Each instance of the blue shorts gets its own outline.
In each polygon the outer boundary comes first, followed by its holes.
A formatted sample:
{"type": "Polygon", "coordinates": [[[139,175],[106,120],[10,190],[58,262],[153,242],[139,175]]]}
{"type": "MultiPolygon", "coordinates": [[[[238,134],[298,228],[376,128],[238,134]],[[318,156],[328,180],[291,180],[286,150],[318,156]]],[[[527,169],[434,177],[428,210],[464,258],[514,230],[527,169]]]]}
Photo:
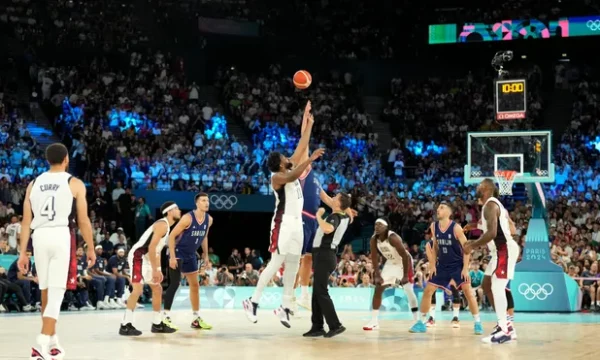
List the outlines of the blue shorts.
{"type": "Polygon", "coordinates": [[[461,267],[449,268],[436,268],[436,275],[432,277],[429,283],[437,287],[449,290],[451,280],[453,280],[459,290],[465,282],[462,276],[462,265],[461,267]]]}
{"type": "Polygon", "coordinates": [[[304,235],[303,237],[303,241],[302,255],[312,252],[312,248],[314,239],[318,228],[318,223],[316,219],[305,215],[302,216],[303,226],[303,231],[304,235]]]}
{"type": "Polygon", "coordinates": [[[176,249],[176,257],[178,260],[178,266],[182,274],[187,274],[197,272],[199,268],[198,258],[195,252],[191,253],[181,251],[180,249],[176,249]]]}

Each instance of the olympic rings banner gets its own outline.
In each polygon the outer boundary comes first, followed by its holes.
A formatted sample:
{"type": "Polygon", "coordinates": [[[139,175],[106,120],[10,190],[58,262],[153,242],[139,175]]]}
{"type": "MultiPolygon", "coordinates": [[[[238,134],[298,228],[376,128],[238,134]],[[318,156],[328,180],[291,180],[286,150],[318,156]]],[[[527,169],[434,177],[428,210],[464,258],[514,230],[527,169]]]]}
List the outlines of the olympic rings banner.
{"type": "Polygon", "coordinates": [[[496,23],[474,23],[429,25],[429,45],[472,42],[505,41],[510,41],[518,39],[539,39],[596,36],[600,36],[600,15],[579,17],[566,17],[551,21],[536,19],[502,20],[496,23]]]}
{"type": "MultiPolygon", "coordinates": [[[[242,301],[253,296],[254,287],[237,287],[200,287],[200,301],[203,308],[220,309],[243,309],[242,301]]],[[[371,310],[373,288],[329,288],[330,295],[337,310],[350,310],[367,311],[371,310]]],[[[381,309],[383,311],[396,311],[409,312],[410,308],[405,294],[402,288],[389,288],[384,291],[381,309]]],[[[281,305],[283,288],[279,287],[266,287],[263,292],[260,304],[260,309],[275,309],[281,305]]],[[[173,308],[189,308],[189,288],[182,288],[174,300],[173,308]]],[[[436,294],[437,310],[441,310],[441,305],[444,301],[444,294],[439,290],[436,294]]],[[[420,302],[422,293],[419,289],[415,289],[420,302]]],[[[300,296],[300,290],[297,289],[296,297],[300,296]]]]}
{"type": "MultiPolygon", "coordinates": [[[[225,211],[248,212],[273,212],[275,201],[273,195],[246,195],[230,193],[209,193],[210,211],[225,211]]],[[[157,209],[166,201],[174,201],[183,209],[195,209],[194,197],[197,193],[184,191],[167,191],[145,190],[135,190],[135,197],[144,197],[148,205],[151,209],[157,209]]]]}
{"type": "Polygon", "coordinates": [[[531,312],[574,312],[580,310],[581,298],[581,293],[576,282],[565,273],[551,272],[517,272],[513,281],[511,281],[511,289],[515,304],[515,310],[518,312],[522,311],[531,312]]]}

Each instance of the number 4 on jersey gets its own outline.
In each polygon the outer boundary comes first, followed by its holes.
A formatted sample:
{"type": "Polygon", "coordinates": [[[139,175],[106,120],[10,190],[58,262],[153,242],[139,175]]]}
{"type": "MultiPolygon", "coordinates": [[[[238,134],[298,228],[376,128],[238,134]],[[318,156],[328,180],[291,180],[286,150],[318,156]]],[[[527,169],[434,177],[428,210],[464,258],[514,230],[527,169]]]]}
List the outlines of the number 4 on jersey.
{"type": "Polygon", "coordinates": [[[47,217],[49,221],[53,221],[55,217],[56,214],[54,205],[55,201],[54,196],[49,196],[44,202],[41,208],[40,213],[41,216],[47,217]]]}

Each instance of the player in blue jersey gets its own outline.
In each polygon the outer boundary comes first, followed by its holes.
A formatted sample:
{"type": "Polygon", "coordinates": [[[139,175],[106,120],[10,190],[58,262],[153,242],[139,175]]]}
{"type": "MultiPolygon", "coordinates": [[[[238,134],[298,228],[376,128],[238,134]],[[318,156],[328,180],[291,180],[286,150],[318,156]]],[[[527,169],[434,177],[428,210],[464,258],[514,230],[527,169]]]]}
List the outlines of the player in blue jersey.
{"type": "MultiPolygon", "coordinates": [[[[309,310],[311,309],[311,298],[309,294],[308,289],[310,282],[312,266],[312,246],[315,235],[318,228],[318,223],[316,219],[316,214],[322,202],[327,206],[331,208],[333,205],[333,199],[323,190],[317,176],[310,165],[299,178],[302,188],[304,200],[302,215],[304,238],[301,263],[297,281],[301,288],[301,295],[297,304],[309,310]]],[[[305,108],[301,132],[304,132],[308,120],[312,117],[311,110],[311,102],[308,101],[305,108]]],[[[307,146],[299,161],[302,162],[308,160],[309,154],[309,149],[307,146]]],[[[356,212],[351,209],[346,209],[346,214],[350,216],[351,223],[356,212]]]]}
{"type": "MultiPolygon", "coordinates": [[[[474,329],[475,334],[479,335],[483,333],[477,302],[471,291],[469,274],[470,254],[462,251],[467,241],[461,226],[450,219],[452,208],[448,202],[443,202],[438,206],[437,213],[438,221],[431,225],[431,230],[433,242],[433,258],[430,262],[430,273],[432,277],[425,288],[421,303],[421,318],[409,331],[417,334],[426,332],[426,322],[431,305],[431,299],[437,288],[448,289],[448,283],[452,284],[453,294],[453,302],[456,304],[461,302],[458,290],[462,288],[469,304],[470,310],[475,320],[474,329]]],[[[458,323],[458,315],[456,309],[453,321],[455,327],[458,323]]]]}
{"type": "Polygon", "coordinates": [[[200,305],[198,272],[199,268],[198,257],[198,250],[202,246],[202,257],[205,264],[209,262],[208,253],[208,234],[213,221],[212,217],[208,213],[210,204],[208,193],[199,193],[195,197],[196,210],[184,215],[170,234],[168,242],[170,256],[169,261],[169,286],[166,291],[164,303],[164,322],[174,328],[169,315],[175,295],[181,282],[181,274],[185,276],[189,285],[190,300],[193,313],[191,328],[208,330],[213,328],[200,317],[199,312],[200,305]]]}

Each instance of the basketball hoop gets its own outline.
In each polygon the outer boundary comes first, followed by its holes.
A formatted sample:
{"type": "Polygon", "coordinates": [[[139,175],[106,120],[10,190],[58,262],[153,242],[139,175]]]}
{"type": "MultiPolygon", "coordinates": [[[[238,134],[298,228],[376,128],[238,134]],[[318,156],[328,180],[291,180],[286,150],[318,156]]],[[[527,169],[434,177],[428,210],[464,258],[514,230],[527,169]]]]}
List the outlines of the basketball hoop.
{"type": "Polygon", "coordinates": [[[499,195],[512,195],[512,188],[514,181],[515,177],[518,173],[516,171],[508,170],[503,170],[499,171],[495,171],[494,174],[499,185],[499,195]]]}

